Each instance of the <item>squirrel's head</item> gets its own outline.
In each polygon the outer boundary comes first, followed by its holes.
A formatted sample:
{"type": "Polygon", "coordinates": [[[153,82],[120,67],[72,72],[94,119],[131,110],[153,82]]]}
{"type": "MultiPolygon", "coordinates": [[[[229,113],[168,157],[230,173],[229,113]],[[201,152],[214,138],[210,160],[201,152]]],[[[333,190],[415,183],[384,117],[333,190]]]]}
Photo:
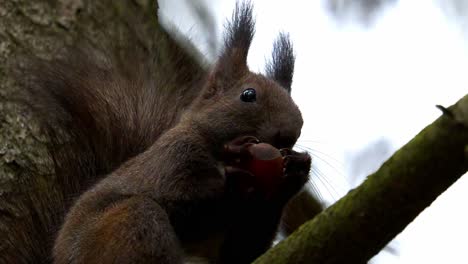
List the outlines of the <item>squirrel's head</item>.
{"type": "Polygon", "coordinates": [[[207,137],[218,142],[225,142],[239,136],[246,135],[251,135],[278,148],[292,147],[299,137],[303,122],[300,111],[290,96],[295,57],[288,36],[284,34],[280,34],[274,45],[272,60],[268,63],[265,75],[250,72],[247,63],[248,52],[254,33],[254,22],[252,16],[252,6],[248,3],[237,6],[232,19],[227,27],[223,52],[207,78],[202,94],[194,104],[190,112],[191,118],[207,137]]]}

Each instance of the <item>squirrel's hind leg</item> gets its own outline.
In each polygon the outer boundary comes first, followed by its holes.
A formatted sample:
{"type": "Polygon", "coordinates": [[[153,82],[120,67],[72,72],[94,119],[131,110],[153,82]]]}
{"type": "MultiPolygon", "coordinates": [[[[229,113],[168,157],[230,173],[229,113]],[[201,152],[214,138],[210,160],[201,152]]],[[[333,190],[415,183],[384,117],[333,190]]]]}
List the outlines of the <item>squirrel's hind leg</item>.
{"type": "Polygon", "coordinates": [[[176,236],[166,213],[154,200],[141,196],[134,196],[122,200],[110,206],[95,216],[88,216],[80,214],[76,215],[71,214],[67,218],[74,217],[85,219],[68,219],[59,235],[54,248],[54,263],[149,263],[176,264],[182,263],[183,254],[176,236]],[[67,224],[75,225],[77,223],[81,223],[76,226],[67,226],[67,224]]]}

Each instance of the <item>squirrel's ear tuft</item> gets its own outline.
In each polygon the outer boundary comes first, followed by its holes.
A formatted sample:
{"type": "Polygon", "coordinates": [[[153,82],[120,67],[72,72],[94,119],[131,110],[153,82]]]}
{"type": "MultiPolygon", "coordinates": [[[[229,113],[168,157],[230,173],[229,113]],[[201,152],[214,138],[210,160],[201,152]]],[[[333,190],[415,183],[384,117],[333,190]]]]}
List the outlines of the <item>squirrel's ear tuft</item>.
{"type": "Polygon", "coordinates": [[[247,58],[249,48],[251,44],[254,35],[255,29],[255,22],[253,18],[253,7],[249,0],[240,4],[238,3],[236,4],[236,8],[232,16],[231,21],[227,23],[226,28],[226,32],[224,38],[224,47],[223,56],[231,56],[233,52],[238,56],[245,62],[247,58]]]}
{"type": "Polygon", "coordinates": [[[274,44],[272,58],[267,64],[266,69],[267,76],[277,82],[283,87],[290,93],[291,91],[292,80],[294,71],[295,57],[291,42],[288,34],[280,33],[280,34],[274,44]]]}
{"type": "Polygon", "coordinates": [[[246,1],[241,3],[237,3],[235,10],[230,21],[226,24],[224,36],[224,46],[216,67],[217,72],[235,78],[244,73],[248,70],[247,63],[247,59],[248,51],[254,35],[255,22],[253,18],[253,7],[250,1],[246,1]]]}

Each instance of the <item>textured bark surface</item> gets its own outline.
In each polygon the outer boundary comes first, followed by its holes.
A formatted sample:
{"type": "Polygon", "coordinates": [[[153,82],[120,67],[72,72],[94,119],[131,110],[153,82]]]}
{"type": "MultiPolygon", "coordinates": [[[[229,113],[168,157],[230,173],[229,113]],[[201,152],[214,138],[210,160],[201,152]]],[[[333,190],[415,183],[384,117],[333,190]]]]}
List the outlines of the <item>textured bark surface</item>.
{"type": "MultiPolygon", "coordinates": [[[[155,31],[154,25],[156,10],[153,1],[86,1],[82,0],[40,1],[33,1],[3,0],[0,6],[0,62],[0,129],[0,192],[2,196],[15,191],[15,187],[22,174],[22,168],[32,166],[36,169],[42,168],[44,173],[50,170],[47,165],[45,150],[40,138],[40,134],[31,122],[29,114],[24,112],[11,100],[19,90],[18,83],[15,79],[13,71],[22,70],[17,67],[22,57],[37,56],[44,58],[50,58],[66,45],[71,45],[83,36],[91,39],[95,44],[103,41],[103,37],[113,37],[116,41],[132,35],[126,31],[126,22],[121,18],[126,17],[132,19],[141,18],[142,14],[146,14],[146,21],[148,30],[155,31]],[[123,15],[123,8],[134,15],[123,15]],[[132,8],[126,8],[122,6],[127,4],[132,8]],[[105,36],[99,32],[106,32],[105,36]]],[[[0,203],[0,212],[5,211],[0,203]]]]}
{"type": "Polygon", "coordinates": [[[258,259],[254,263],[315,263],[319,264],[334,263],[364,263],[377,253],[393,238],[400,232],[423,210],[432,203],[435,199],[468,170],[468,95],[447,110],[443,110],[444,114],[433,123],[420,132],[417,136],[398,151],[360,186],[350,192],[335,204],[304,225],[289,237],[258,259]]]}
{"type": "MultiPolygon", "coordinates": [[[[0,9],[0,263],[12,263],[12,257],[22,255],[15,251],[16,245],[26,245],[33,254],[14,259],[14,263],[31,263],[46,259],[49,253],[42,251],[43,246],[35,244],[24,237],[19,236],[17,230],[29,228],[36,223],[38,217],[44,217],[55,211],[55,201],[63,198],[56,187],[51,162],[48,158],[43,137],[28,112],[12,100],[20,89],[19,82],[14,76],[27,76],[24,58],[32,57],[51,58],[59,54],[63,48],[83,40],[102,47],[102,43],[136,43],[145,49],[157,49],[160,59],[172,60],[176,58],[196,74],[203,70],[198,63],[184,52],[157,24],[156,0],[123,0],[119,1],[105,0],[98,1],[86,0],[1,0],[0,9]],[[36,259],[27,258],[36,255],[36,259]]],[[[468,100],[466,97],[451,109],[456,118],[446,114],[426,129],[385,164],[366,182],[317,218],[304,226],[299,231],[258,260],[258,263],[363,263],[376,253],[467,169],[468,143],[467,132],[468,100]]],[[[44,230],[37,236],[44,237],[43,243],[50,243],[53,238],[45,235],[54,231],[44,230]]],[[[51,216],[41,223],[60,221],[51,216]]],[[[168,74],[179,69],[164,69],[168,74]]],[[[172,85],[177,86],[177,79],[172,85]]]]}
{"type": "MultiPolygon", "coordinates": [[[[49,59],[59,55],[65,46],[74,46],[81,42],[103,48],[105,44],[118,45],[122,43],[131,43],[139,46],[144,50],[156,49],[160,60],[178,60],[196,75],[202,71],[200,65],[176,44],[157,23],[157,2],[153,0],[94,1],[90,0],[39,0],[35,1],[13,0],[2,0],[0,6],[0,232],[0,263],[27,263],[46,262],[49,255],[43,244],[52,244],[54,230],[49,230],[58,226],[61,216],[53,216],[59,212],[63,211],[62,204],[63,197],[55,182],[51,161],[46,150],[44,138],[26,108],[14,100],[21,90],[21,79],[27,78],[28,60],[34,57],[49,59]],[[30,230],[32,236],[43,238],[43,241],[33,241],[18,230],[30,230]]],[[[178,69],[163,69],[169,73],[178,69]]],[[[172,85],[177,86],[177,79],[172,85]]]]}

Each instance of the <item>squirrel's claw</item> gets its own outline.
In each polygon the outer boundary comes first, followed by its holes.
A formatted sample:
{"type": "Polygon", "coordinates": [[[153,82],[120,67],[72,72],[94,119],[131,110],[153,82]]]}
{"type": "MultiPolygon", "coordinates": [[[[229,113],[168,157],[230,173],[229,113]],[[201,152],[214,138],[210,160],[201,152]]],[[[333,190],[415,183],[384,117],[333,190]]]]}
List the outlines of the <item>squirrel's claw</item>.
{"type": "Polygon", "coordinates": [[[248,155],[247,150],[250,146],[254,144],[258,144],[260,142],[256,137],[250,136],[241,136],[229,142],[224,145],[224,154],[225,156],[228,160],[233,159],[238,161],[242,155],[248,155]]]}
{"type": "Polygon", "coordinates": [[[288,148],[283,148],[279,149],[280,152],[283,157],[285,157],[289,155],[293,155],[293,153],[292,149],[288,148]]]}
{"type": "Polygon", "coordinates": [[[242,145],[246,143],[252,143],[256,144],[260,143],[259,139],[253,136],[240,136],[229,142],[229,144],[236,145],[242,145]]]}

